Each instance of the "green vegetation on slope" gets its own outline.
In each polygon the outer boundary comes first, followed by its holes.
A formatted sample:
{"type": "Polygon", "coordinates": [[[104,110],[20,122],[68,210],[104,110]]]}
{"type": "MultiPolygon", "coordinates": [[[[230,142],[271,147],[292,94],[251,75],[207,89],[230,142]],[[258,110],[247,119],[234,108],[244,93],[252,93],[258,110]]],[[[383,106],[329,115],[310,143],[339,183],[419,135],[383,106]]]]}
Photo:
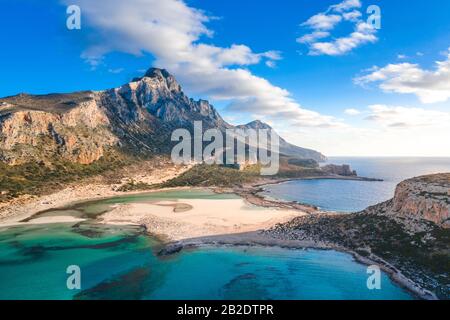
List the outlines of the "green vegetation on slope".
{"type": "Polygon", "coordinates": [[[0,201],[8,200],[23,194],[39,195],[57,190],[65,184],[82,179],[98,175],[121,167],[126,164],[130,163],[130,159],[112,153],[89,165],[84,165],[70,162],[54,161],[50,166],[43,163],[28,163],[12,166],[0,162],[0,201]]]}
{"type": "Polygon", "coordinates": [[[316,161],[312,159],[302,159],[292,158],[287,160],[288,165],[293,165],[306,168],[319,168],[319,163],[316,161]]]}
{"type": "Polygon", "coordinates": [[[132,179],[132,180],[124,184],[117,189],[117,191],[124,192],[134,191],[147,190],[155,188],[155,186],[140,181],[136,182],[136,181],[132,179]]]}
{"type": "Polygon", "coordinates": [[[198,186],[217,186],[228,187],[252,182],[259,178],[260,166],[258,165],[250,166],[241,171],[237,169],[218,165],[212,165],[200,164],[202,165],[197,165],[179,176],[171,180],[160,185],[162,187],[198,186]]]}
{"type": "MultiPolygon", "coordinates": [[[[54,191],[69,183],[91,177],[104,175],[113,176],[117,169],[133,164],[138,164],[140,160],[137,155],[125,156],[123,152],[111,151],[99,160],[89,165],[84,165],[51,158],[49,164],[31,162],[14,166],[8,165],[0,162],[0,202],[25,194],[38,195],[54,191]]],[[[136,191],[164,187],[197,186],[209,186],[232,187],[254,182],[261,178],[270,179],[283,179],[319,176],[326,174],[320,168],[316,167],[313,162],[291,158],[280,157],[280,170],[276,176],[260,176],[261,165],[250,165],[241,170],[230,166],[201,164],[194,167],[177,177],[159,185],[152,185],[132,180],[120,187],[118,191],[136,191]]]]}
{"type": "MultiPolygon", "coordinates": [[[[260,176],[261,165],[253,165],[245,167],[242,171],[230,166],[218,165],[209,165],[203,164],[195,166],[178,177],[160,185],[159,187],[201,186],[213,186],[230,187],[254,182],[261,178],[272,179],[284,179],[308,177],[325,175],[326,173],[319,168],[315,166],[315,161],[304,160],[284,157],[280,157],[280,166],[278,174],[273,176],[260,176]],[[293,160],[296,164],[290,164],[293,160]]],[[[130,190],[136,190],[134,185],[129,185],[130,190]]]]}

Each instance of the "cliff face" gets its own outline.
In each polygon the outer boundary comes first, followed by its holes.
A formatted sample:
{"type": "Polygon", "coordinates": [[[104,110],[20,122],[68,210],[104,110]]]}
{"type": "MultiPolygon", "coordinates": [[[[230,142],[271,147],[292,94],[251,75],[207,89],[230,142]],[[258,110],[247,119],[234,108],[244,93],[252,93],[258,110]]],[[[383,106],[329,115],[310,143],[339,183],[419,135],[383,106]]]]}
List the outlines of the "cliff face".
{"type": "Polygon", "coordinates": [[[420,231],[417,227],[420,221],[429,221],[435,223],[438,227],[450,228],[450,173],[442,173],[440,174],[428,175],[405,180],[397,185],[394,198],[390,200],[368,208],[361,213],[364,213],[388,216],[401,221],[409,227],[413,232],[420,231]]]}
{"type": "Polygon", "coordinates": [[[86,164],[96,161],[103,156],[106,148],[115,144],[118,140],[109,130],[109,120],[104,111],[98,104],[98,94],[90,93],[84,95],[84,100],[75,107],[60,113],[47,111],[43,107],[43,111],[28,109],[19,104],[26,101],[31,96],[23,96],[15,99],[15,104],[4,104],[0,116],[0,160],[12,165],[30,161],[47,161],[56,156],[69,161],[86,164]]]}
{"type": "MultiPolygon", "coordinates": [[[[56,160],[64,160],[84,164],[88,164],[100,159],[107,151],[119,148],[126,151],[141,154],[168,154],[171,149],[170,135],[175,128],[192,129],[194,121],[202,121],[204,129],[217,128],[223,131],[233,126],[224,121],[216,109],[205,100],[194,101],[186,96],[174,77],[165,70],[150,68],[145,75],[117,88],[96,92],[89,91],[66,94],[32,95],[22,94],[16,96],[0,99],[0,161],[13,165],[29,162],[52,162],[56,160]]],[[[304,158],[322,159],[323,155],[317,152],[291,145],[281,139],[281,149],[292,155],[304,158]]],[[[268,126],[258,121],[260,126],[268,126]]]]}
{"type": "Polygon", "coordinates": [[[151,68],[144,76],[117,88],[98,92],[81,92],[70,94],[54,94],[38,96],[22,94],[17,96],[0,99],[0,161],[13,165],[34,161],[52,162],[56,160],[62,160],[84,164],[89,164],[100,159],[107,150],[117,147],[138,153],[153,154],[167,153],[170,149],[170,134],[174,128],[182,127],[189,128],[194,120],[202,120],[205,127],[216,127],[222,129],[230,127],[207,101],[195,101],[184,95],[179,84],[167,71],[151,68]]]}
{"type": "Polygon", "coordinates": [[[450,227],[450,173],[445,174],[438,174],[414,178],[402,182],[397,186],[394,198],[392,204],[391,213],[401,216],[410,216],[431,221],[441,226],[448,228],[450,227]]]}

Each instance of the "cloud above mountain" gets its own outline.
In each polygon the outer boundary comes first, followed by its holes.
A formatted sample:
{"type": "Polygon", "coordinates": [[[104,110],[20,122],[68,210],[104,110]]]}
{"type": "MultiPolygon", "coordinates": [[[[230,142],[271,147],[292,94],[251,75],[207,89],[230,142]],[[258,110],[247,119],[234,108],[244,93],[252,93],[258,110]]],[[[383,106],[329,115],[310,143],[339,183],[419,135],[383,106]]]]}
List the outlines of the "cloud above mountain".
{"type": "Polygon", "coordinates": [[[363,4],[358,0],[347,0],[331,6],[324,12],[319,13],[311,17],[306,21],[301,24],[301,26],[311,31],[296,39],[298,43],[305,44],[309,49],[309,55],[326,55],[335,56],[347,54],[356,48],[368,43],[375,43],[378,39],[376,35],[377,31],[373,26],[362,20],[362,14],[359,10],[363,4]],[[354,27],[353,32],[346,36],[333,38],[327,41],[321,40],[332,36],[332,32],[338,24],[344,21],[352,23],[354,27]]]}
{"type": "Polygon", "coordinates": [[[282,118],[284,114],[290,117],[284,119],[303,126],[338,126],[343,125],[332,117],[322,115],[316,112],[302,108],[291,96],[288,91],[272,84],[267,80],[251,73],[246,67],[263,62],[269,67],[274,67],[277,60],[282,59],[278,51],[255,52],[245,44],[232,44],[228,47],[210,45],[214,32],[205,25],[212,19],[202,11],[191,7],[179,0],[131,0],[127,1],[115,0],[63,0],[67,4],[75,4],[81,7],[84,24],[96,32],[92,44],[83,52],[82,57],[95,66],[109,53],[116,51],[137,55],[150,52],[155,58],[154,66],[166,68],[177,77],[184,86],[198,94],[204,94],[214,99],[231,100],[230,108],[237,111],[244,111],[263,118],[267,117],[275,119],[282,118]],[[205,38],[209,38],[206,44],[205,38]]]}
{"type": "MultiPolygon", "coordinates": [[[[250,68],[256,65],[275,67],[282,57],[281,53],[269,47],[258,52],[244,43],[232,43],[218,46],[214,38],[214,31],[209,28],[210,22],[214,18],[202,11],[191,7],[181,0],[130,0],[126,2],[118,0],[60,0],[67,4],[76,4],[81,7],[83,28],[88,30],[90,42],[82,54],[83,58],[94,65],[108,61],[106,57],[109,53],[122,52],[138,56],[148,54],[154,57],[153,66],[168,69],[189,93],[214,99],[216,103],[226,107],[225,117],[240,122],[248,116],[266,121],[287,137],[289,141],[330,154],[399,154],[408,155],[419,146],[416,137],[420,134],[423,154],[436,154],[442,144],[441,131],[449,134],[449,129],[435,129],[432,125],[422,132],[424,123],[437,123],[433,118],[445,118],[441,113],[425,114],[415,111],[415,116],[408,115],[406,111],[387,105],[388,110],[380,109],[347,110],[345,120],[340,120],[335,112],[332,116],[306,108],[299,104],[287,90],[252,72],[250,68]],[[436,145],[430,145],[430,141],[436,141],[436,145]],[[400,121],[403,116],[409,121],[400,121]],[[416,140],[406,144],[409,139],[416,140]]],[[[365,43],[376,41],[376,31],[368,28],[362,18],[361,1],[353,0],[338,3],[316,18],[306,20],[304,27],[312,31],[303,36],[303,43],[318,54],[338,55],[348,53],[365,43]],[[351,24],[354,30],[350,35],[334,38],[338,24],[351,24]],[[330,17],[334,15],[341,18],[330,17]]],[[[433,82],[433,91],[437,82],[445,83],[441,78],[445,73],[445,67],[442,63],[440,71],[419,69],[431,76],[422,77],[433,82]]],[[[400,76],[408,86],[420,87],[415,78],[406,79],[400,76]]],[[[388,84],[392,73],[377,82],[388,84]]],[[[370,104],[385,103],[377,97],[370,104]]],[[[319,102],[324,110],[332,110],[323,102],[319,102]]],[[[367,77],[361,84],[375,83],[367,77]]],[[[350,107],[356,107],[354,101],[344,103],[350,107]]],[[[383,68],[377,68],[366,73],[372,73],[383,68]]],[[[336,96],[336,102],[343,98],[336,96]]]]}
{"type": "Polygon", "coordinates": [[[427,70],[422,68],[417,64],[408,63],[390,64],[384,67],[380,68],[376,66],[370,69],[367,74],[358,77],[354,79],[355,83],[363,86],[372,83],[377,83],[382,90],[388,92],[393,92],[405,94],[414,94],[424,103],[429,103],[444,102],[450,99],[450,48],[445,61],[436,61],[436,66],[434,70],[427,70]]]}

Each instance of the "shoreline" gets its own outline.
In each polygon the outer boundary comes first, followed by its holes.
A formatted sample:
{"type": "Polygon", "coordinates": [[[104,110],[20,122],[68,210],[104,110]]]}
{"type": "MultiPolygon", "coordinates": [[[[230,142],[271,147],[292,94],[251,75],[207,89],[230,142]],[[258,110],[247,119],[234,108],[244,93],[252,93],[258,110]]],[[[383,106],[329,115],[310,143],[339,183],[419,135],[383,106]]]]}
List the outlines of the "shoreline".
{"type": "Polygon", "coordinates": [[[145,226],[148,233],[159,236],[167,243],[197,238],[214,237],[225,235],[234,235],[268,229],[278,224],[286,223],[297,217],[308,214],[303,211],[283,208],[266,207],[256,206],[248,202],[244,198],[239,197],[222,199],[216,197],[212,198],[198,199],[194,198],[170,199],[151,201],[140,201],[116,205],[113,209],[98,216],[96,220],[103,224],[132,224],[145,226]]]}
{"type": "Polygon", "coordinates": [[[167,242],[161,237],[163,248],[157,254],[161,256],[169,256],[180,252],[184,250],[194,249],[204,247],[222,247],[226,246],[239,247],[239,246],[268,248],[275,247],[292,250],[306,250],[310,249],[317,250],[333,250],[351,255],[355,261],[366,266],[375,265],[379,266],[381,270],[387,274],[392,281],[411,294],[416,298],[424,300],[439,300],[432,292],[422,288],[411,280],[406,277],[393,266],[379,257],[373,256],[369,258],[364,257],[349,249],[331,243],[319,242],[311,240],[283,240],[270,237],[261,233],[265,230],[260,230],[242,234],[234,235],[210,236],[202,237],[195,239],[187,239],[174,242],[167,242]]]}
{"type": "MultiPolygon", "coordinates": [[[[93,200],[99,200],[113,197],[154,192],[161,192],[173,190],[194,189],[202,188],[211,190],[217,193],[232,193],[244,198],[250,203],[257,206],[280,208],[287,208],[305,211],[309,213],[313,213],[318,212],[317,207],[297,202],[287,201],[270,200],[256,194],[259,190],[256,189],[266,185],[277,184],[299,180],[330,179],[361,181],[365,181],[358,177],[330,176],[326,176],[316,177],[306,177],[283,179],[274,179],[260,180],[254,183],[245,185],[240,188],[206,187],[175,187],[144,190],[128,191],[117,191],[116,189],[122,185],[118,184],[114,185],[97,183],[70,184],[60,191],[54,193],[36,196],[29,195],[25,195],[0,204],[0,228],[4,225],[14,223],[18,224],[22,220],[29,218],[40,212],[57,208],[70,206],[82,202],[93,200]]],[[[191,167],[183,167],[178,170],[176,170],[168,177],[161,178],[159,177],[145,176],[144,178],[148,183],[157,184],[175,177],[188,170],[191,167]]]]}
{"type": "MultiPolygon", "coordinates": [[[[22,220],[27,219],[41,212],[58,208],[71,206],[81,202],[85,202],[93,200],[99,200],[119,196],[124,196],[143,193],[166,191],[176,189],[185,189],[190,187],[152,189],[144,191],[140,190],[132,191],[118,191],[117,189],[123,185],[124,181],[119,184],[95,183],[91,182],[73,183],[66,186],[63,190],[49,194],[35,196],[25,195],[0,204],[0,227],[7,224],[20,224],[22,220]]],[[[179,175],[188,170],[191,166],[185,166],[181,167],[169,169],[169,173],[162,176],[160,174],[152,175],[153,174],[144,175],[140,174],[139,177],[131,176],[130,179],[140,181],[144,181],[149,184],[157,184],[171,179],[179,175]]]]}
{"type": "MultiPolygon", "coordinates": [[[[203,234],[204,230],[200,228],[197,233],[197,237],[175,238],[157,229],[152,231],[147,228],[147,234],[160,240],[163,246],[162,255],[175,253],[185,249],[199,247],[207,245],[220,246],[228,245],[237,246],[241,245],[246,246],[278,247],[292,249],[306,249],[335,250],[352,255],[356,261],[365,265],[378,264],[382,270],[388,274],[392,281],[396,283],[419,299],[433,300],[437,297],[400,273],[396,268],[380,258],[374,256],[369,258],[363,257],[351,250],[334,244],[307,240],[303,241],[295,240],[280,240],[261,233],[269,227],[295,217],[286,215],[283,219],[278,219],[267,224],[256,224],[249,228],[237,229],[227,233],[227,229],[220,229],[208,235],[203,234]]],[[[24,205],[19,203],[15,206],[22,208],[21,213],[4,217],[0,207],[0,228],[17,225],[69,222],[76,222],[69,218],[56,217],[44,219],[40,221],[20,222],[43,211],[64,207],[84,202],[137,194],[189,189],[199,189],[194,187],[182,187],[158,189],[143,191],[127,191],[123,192],[115,191],[111,185],[83,185],[81,186],[71,186],[59,192],[33,199],[24,205]],[[29,211],[24,212],[28,207],[29,211]]],[[[286,202],[267,199],[256,193],[260,192],[262,186],[282,183],[295,180],[330,179],[330,177],[305,177],[307,178],[284,179],[261,181],[238,188],[224,188],[214,187],[204,188],[220,194],[230,193],[238,196],[249,205],[281,212],[294,211],[299,215],[323,212],[327,214],[337,214],[333,212],[320,211],[315,207],[294,202],[286,202]]],[[[101,221],[103,215],[96,219],[102,223],[143,225],[142,221],[101,221]]],[[[159,220],[151,220],[152,224],[157,221],[157,227],[161,222],[166,223],[163,218],[159,220]]],[[[184,224],[180,223],[174,226],[179,229],[184,224]]],[[[116,209],[122,212],[123,206],[116,209]]],[[[343,180],[361,180],[352,178],[343,180]]],[[[338,176],[332,179],[340,179],[338,176]]]]}
{"type": "Polygon", "coordinates": [[[256,187],[260,187],[268,185],[274,185],[281,184],[293,181],[306,180],[341,180],[354,181],[377,182],[383,182],[383,179],[363,177],[357,176],[350,176],[330,175],[323,176],[310,176],[291,178],[268,179],[258,183],[251,186],[256,187]]]}

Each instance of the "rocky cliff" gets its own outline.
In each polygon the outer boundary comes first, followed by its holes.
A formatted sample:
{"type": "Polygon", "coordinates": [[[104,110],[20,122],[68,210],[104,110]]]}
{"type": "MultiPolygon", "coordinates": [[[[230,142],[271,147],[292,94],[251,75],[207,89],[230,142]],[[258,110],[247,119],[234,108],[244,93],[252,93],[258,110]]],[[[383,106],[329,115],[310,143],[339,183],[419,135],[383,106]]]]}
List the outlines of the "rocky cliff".
{"type": "MultiPolygon", "coordinates": [[[[83,164],[89,164],[101,158],[104,154],[106,148],[117,143],[118,139],[109,131],[110,122],[105,112],[98,102],[99,95],[95,93],[80,93],[75,101],[76,107],[67,107],[63,110],[55,112],[48,110],[48,105],[40,109],[27,108],[27,104],[34,100],[31,96],[21,95],[5,101],[1,109],[0,120],[0,160],[13,165],[31,161],[50,161],[53,157],[58,156],[67,160],[83,164]]],[[[66,100],[59,95],[54,95],[39,99],[33,102],[46,104],[50,99],[56,106],[59,102],[64,104],[66,100]]]]}
{"type": "Polygon", "coordinates": [[[397,186],[394,197],[387,209],[388,214],[404,217],[408,217],[427,220],[433,222],[438,225],[446,228],[450,228],[450,173],[437,174],[419,177],[407,180],[402,182],[397,186]]]}
{"type": "MultiPolygon", "coordinates": [[[[183,128],[192,129],[193,121],[203,121],[203,129],[216,128],[223,130],[234,127],[224,121],[216,109],[205,100],[196,101],[187,97],[174,77],[163,69],[151,68],[143,76],[117,88],[96,92],[89,91],[66,94],[32,95],[24,94],[0,99],[0,161],[12,165],[30,162],[39,162],[50,163],[58,159],[83,164],[89,164],[98,160],[108,152],[123,151],[127,153],[151,155],[169,153],[171,148],[170,135],[174,128],[183,128]]],[[[300,148],[281,140],[283,152],[302,158],[313,158],[320,161],[324,156],[312,150],[300,148]]],[[[255,122],[260,126],[264,126],[263,122],[255,122]]]]}

